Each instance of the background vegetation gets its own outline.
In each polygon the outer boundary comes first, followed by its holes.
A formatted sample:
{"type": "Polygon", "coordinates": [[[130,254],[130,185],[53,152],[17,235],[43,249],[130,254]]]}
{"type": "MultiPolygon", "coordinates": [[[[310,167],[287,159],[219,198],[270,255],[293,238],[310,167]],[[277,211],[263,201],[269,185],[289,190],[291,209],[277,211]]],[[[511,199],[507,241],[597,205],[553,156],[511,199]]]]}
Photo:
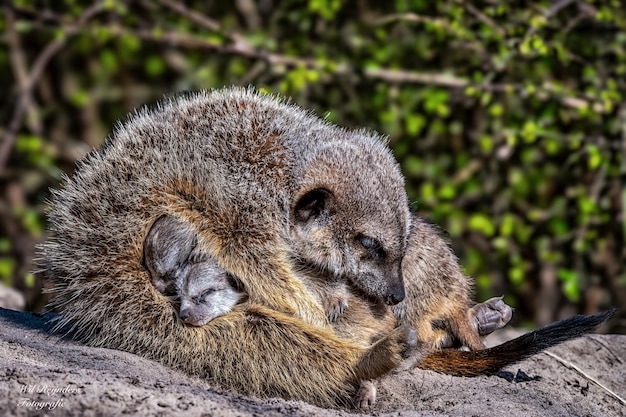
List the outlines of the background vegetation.
{"type": "MultiPolygon", "coordinates": [[[[28,309],[40,310],[45,302],[36,277],[30,273],[35,243],[45,238],[45,203],[50,187],[57,186],[63,172],[71,173],[77,160],[101,143],[116,121],[137,106],[153,102],[172,92],[245,84],[293,97],[294,101],[341,125],[367,127],[386,133],[408,180],[407,189],[416,211],[445,228],[468,274],[477,278],[477,299],[503,294],[516,309],[516,322],[541,324],[578,312],[591,313],[614,305],[626,307],[626,214],[626,12],[621,1],[527,1],[399,0],[384,2],[365,0],[234,1],[110,0],[97,2],[16,0],[1,9],[0,97],[0,280],[27,293],[28,309]]],[[[626,320],[617,319],[612,330],[626,330],[626,320]]]]}

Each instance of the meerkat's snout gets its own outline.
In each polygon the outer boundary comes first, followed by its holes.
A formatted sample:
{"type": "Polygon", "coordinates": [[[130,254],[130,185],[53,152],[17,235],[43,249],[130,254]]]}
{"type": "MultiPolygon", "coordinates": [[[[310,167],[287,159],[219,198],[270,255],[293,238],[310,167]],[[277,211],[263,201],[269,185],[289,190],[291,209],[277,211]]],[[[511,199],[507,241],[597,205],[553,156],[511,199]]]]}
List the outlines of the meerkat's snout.
{"type": "Polygon", "coordinates": [[[386,280],[389,284],[387,295],[384,300],[387,305],[395,305],[399,303],[404,300],[406,294],[403,280],[403,276],[400,267],[396,272],[392,274],[387,274],[386,280]]]}
{"type": "Polygon", "coordinates": [[[401,281],[400,283],[397,287],[392,289],[392,291],[388,296],[384,302],[388,305],[395,305],[399,303],[404,300],[405,296],[405,292],[403,283],[401,281]]]}

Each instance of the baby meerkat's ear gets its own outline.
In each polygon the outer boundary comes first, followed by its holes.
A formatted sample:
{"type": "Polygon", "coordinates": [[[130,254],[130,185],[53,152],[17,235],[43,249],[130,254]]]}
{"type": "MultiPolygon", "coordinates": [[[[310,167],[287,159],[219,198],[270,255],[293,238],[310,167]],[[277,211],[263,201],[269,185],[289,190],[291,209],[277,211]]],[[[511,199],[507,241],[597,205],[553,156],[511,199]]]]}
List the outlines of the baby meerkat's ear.
{"type": "Polygon", "coordinates": [[[155,221],[144,240],[143,263],[149,272],[153,282],[162,293],[168,290],[169,283],[175,280],[182,268],[186,267],[187,260],[197,243],[196,235],[187,223],[168,215],[164,215],[155,221]]]}
{"type": "Polygon", "coordinates": [[[329,190],[322,188],[318,188],[308,192],[298,199],[294,209],[294,218],[297,224],[307,224],[316,221],[323,221],[329,218],[334,213],[335,205],[335,198],[329,190]]]}

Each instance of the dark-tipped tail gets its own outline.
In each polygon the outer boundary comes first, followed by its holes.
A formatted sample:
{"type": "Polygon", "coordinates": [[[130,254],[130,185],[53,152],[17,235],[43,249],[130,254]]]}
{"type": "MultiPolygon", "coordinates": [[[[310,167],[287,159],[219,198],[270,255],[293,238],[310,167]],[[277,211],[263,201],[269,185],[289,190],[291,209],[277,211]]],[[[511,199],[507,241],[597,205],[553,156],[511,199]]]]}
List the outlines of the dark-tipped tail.
{"type": "Polygon", "coordinates": [[[454,349],[446,349],[431,354],[416,364],[420,368],[457,376],[475,376],[495,373],[505,366],[518,362],[551,347],[591,332],[615,314],[616,309],[614,308],[605,312],[594,315],[579,315],[560,321],[551,324],[494,347],[476,351],[462,351],[454,349]]]}

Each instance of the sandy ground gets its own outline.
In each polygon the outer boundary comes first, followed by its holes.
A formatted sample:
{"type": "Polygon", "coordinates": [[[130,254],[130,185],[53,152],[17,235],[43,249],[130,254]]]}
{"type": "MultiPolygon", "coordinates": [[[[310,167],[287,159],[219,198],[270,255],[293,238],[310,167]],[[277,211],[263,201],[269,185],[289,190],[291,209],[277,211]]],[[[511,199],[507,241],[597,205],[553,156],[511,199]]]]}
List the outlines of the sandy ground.
{"type": "MultiPolygon", "coordinates": [[[[106,349],[89,347],[48,334],[44,317],[27,313],[0,309],[0,416],[117,416],[121,415],[184,416],[348,416],[364,414],[354,411],[322,409],[306,403],[275,399],[259,400],[216,390],[201,380],[192,378],[154,362],[128,353],[106,349]]],[[[366,415],[389,416],[550,416],[626,416],[626,404],[607,391],[626,399],[626,335],[590,335],[549,350],[561,360],[543,353],[506,370],[514,374],[520,370],[531,378],[527,381],[510,382],[501,377],[458,378],[420,370],[403,371],[377,381],[379,403],[366,415]],[[572,363],[581,370],[582,374],[562,362],[572,363]],[[607,388],[599,387],[594,379],[607,388]]]]}

